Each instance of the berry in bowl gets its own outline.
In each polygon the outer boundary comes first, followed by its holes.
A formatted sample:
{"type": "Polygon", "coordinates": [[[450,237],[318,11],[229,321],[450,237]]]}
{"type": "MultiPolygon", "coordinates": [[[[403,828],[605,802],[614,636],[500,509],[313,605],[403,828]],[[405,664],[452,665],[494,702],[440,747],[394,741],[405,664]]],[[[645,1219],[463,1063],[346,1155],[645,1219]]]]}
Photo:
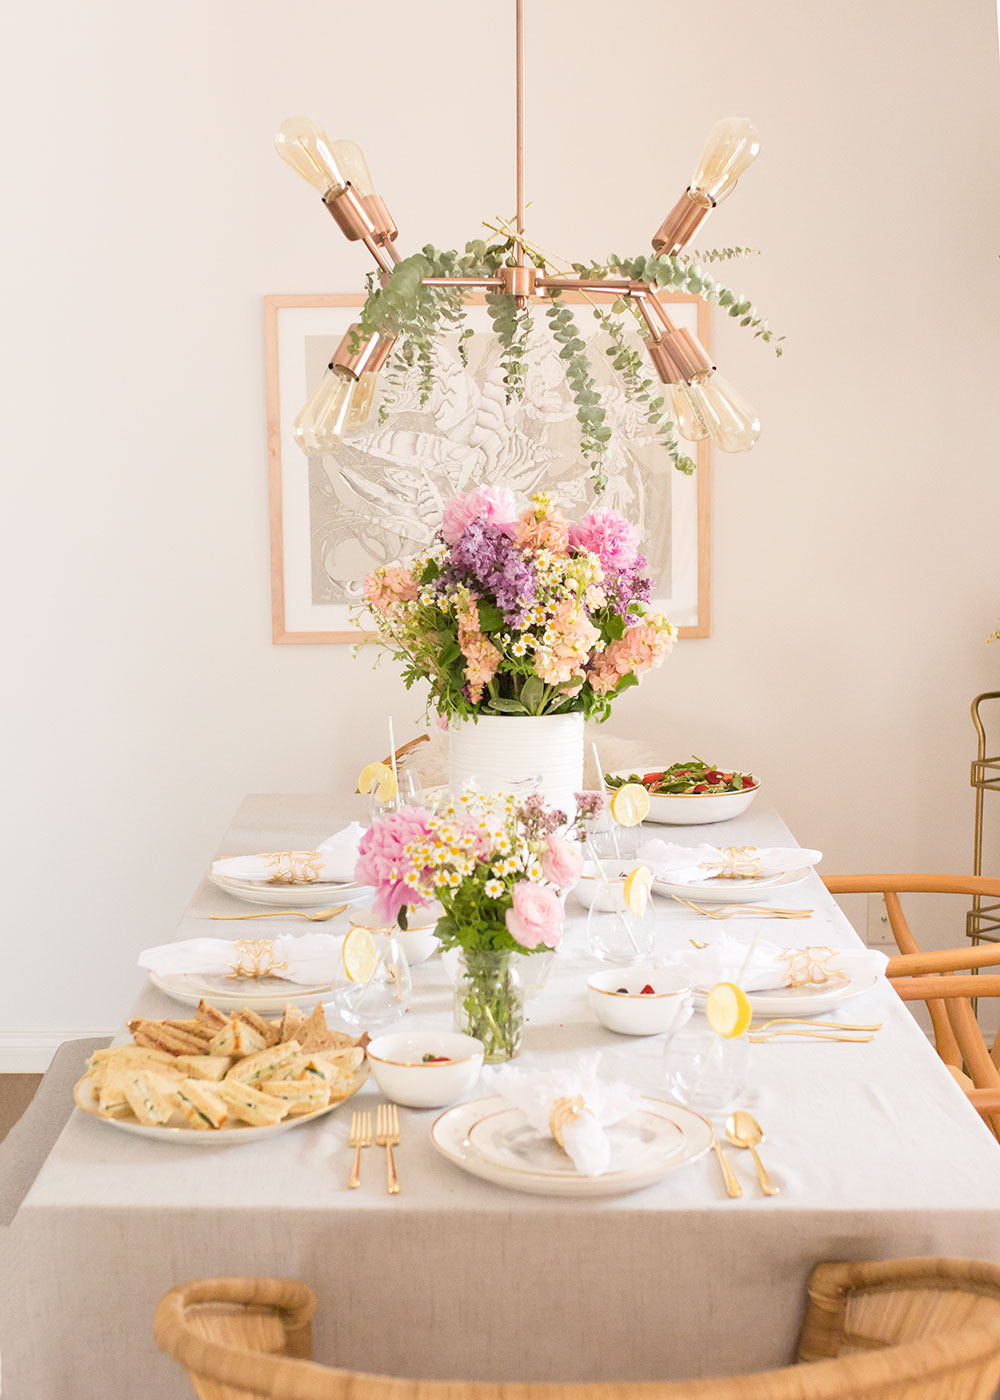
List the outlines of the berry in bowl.
{"type": "Polygon", "coordinates": [[[483,1064],[484,1046],[478,1039],[455,1032],[415,1032],[380,1035],[367,1046],[367,1056],[377,1083],[383,1095],[401,1105],[416,1108],[442,1107],[458,1100],[470,1091],[478,1079],[483,1064]]]}
{"type": "Polygon", "coordinates": [[[685,970],[646,963],[627,969],[615,969],[594,973],[587,979],[588,999],[598,1020],[609,1029],[621,1034],[642,1036],[673,1033],[684,1025],[692,1014],[693,998],[690,977],[685,970]]]}
{"type": "Polygon", "coordinates": [[[693,755],[689,760],[641,774],[624,770],[604,774],[606,791],[614,792],[629,784],[640,784],[649,796],[649,813],[644,819],[653,823],[673,825],[699,825],[728,820],[741,814],[748,808],[760,787],[760,780],[751,773],[711,765],[693,755]]]}

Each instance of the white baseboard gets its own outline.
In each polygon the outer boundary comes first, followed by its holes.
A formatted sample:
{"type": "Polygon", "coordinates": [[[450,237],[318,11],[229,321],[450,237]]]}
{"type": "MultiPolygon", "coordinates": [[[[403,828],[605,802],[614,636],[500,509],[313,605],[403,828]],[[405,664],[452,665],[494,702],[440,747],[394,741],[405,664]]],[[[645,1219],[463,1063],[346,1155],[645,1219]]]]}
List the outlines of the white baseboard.
{"type": "Polygon", "coordinates": [[[0,1032],[0,1074],[25,1073],[44,1073],[56,1051],[67,1040],[109,1036],[113,1033],[107,1029],[95,1030],[54,1030],[11,1032],[0,1032]]]}

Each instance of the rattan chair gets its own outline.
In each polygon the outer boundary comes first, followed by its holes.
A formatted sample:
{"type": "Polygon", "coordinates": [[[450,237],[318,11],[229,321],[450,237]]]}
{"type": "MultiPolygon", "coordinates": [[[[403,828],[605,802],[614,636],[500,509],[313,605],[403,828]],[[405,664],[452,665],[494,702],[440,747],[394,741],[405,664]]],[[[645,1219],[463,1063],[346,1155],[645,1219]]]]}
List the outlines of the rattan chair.
{"type": "Polygon", "coordinates": [[[302,1282],[267,1278],[201,1280],[177,1287],[160,1300],[154,1330],[159,1347],[185,1367],[200,1400],[452,1400],[877,1400],[988,1400],[1000,1378],[1000,1267],[956,1258],[817,1265],[809,1281],[809,1301],[796,1356],[799,1366],[715,1380],[587,1384],[494,1384],[422,1381],[343,1371],[311,1362],[310,1321],[317,1305],[313,1292],[302,1282]]]}
{"type": "Polygon", "coordinates": [[[936,1050],[982,1116],[1000,1138],[1000,1035],[988,1046],[979,1026],[973,1004],[976,998],[1000,997],[1000,976],[972,975],[972,970],[1000,966],[1000,944],[922,952],[901,909],[900,893],[949,893],[1000,898],[1000,878],[933,874],[876,874],[827,877],[824,882],[833,894],[880,893],[884,896],[888,920],[901,955],[890,959],[886,972],[903,1001],[924,1001],[929,1009],[936,1050]]]}

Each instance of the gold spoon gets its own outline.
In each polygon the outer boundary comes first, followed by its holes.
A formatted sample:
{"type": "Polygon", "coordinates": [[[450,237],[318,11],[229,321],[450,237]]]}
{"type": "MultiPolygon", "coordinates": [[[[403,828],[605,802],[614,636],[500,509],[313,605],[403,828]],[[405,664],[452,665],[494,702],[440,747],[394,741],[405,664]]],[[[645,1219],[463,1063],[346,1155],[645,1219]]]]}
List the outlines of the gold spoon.
{"type": "Polygon", "coordinates": [[[738,1111],[729,1116],[726,1122],[726,1135],[729,1142],[737,1147],[749,1149],[754,1160],[763,1194],[770,1196],[779,1194],[779,1189],[770,1178],[756,1150],[756,1145],[764,1141],[764,1134],[757,1120],[745,1111],[738,1111]]]}
{"type": "Polygon", "coordinates": [[[322,922],[331,919],[345,910],[349,905],[342,904],[329,909],[312,911],[285,910],[260,913],[249,913],[237,915],[227,915],[211,914],[210,918],[214,920],[241,920],[274,917],[300,917],[315,922],[322,922]]]}

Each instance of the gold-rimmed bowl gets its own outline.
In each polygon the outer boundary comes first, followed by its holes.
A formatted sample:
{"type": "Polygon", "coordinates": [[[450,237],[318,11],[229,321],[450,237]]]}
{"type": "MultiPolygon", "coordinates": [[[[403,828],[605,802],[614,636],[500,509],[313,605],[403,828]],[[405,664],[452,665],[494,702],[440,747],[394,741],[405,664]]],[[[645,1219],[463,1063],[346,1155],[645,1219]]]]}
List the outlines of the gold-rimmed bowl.
{"type": "Polygon", "coordinates": [[[588,996],[592,1010],[601,1023],[618,1034],[644,1036],[673,1033],[686,1023],[692,1013],[693,994],[689,975],[684,970],[647,963],[631,967],[606,970],[591,975],[587,980],[588,996]],[[643,986],[652,986],[653,992],[642,993],[643,986]]]}
{"type": "Polygon", "coordinates": [[[480,1075],[484,1056],[484,1046],[478,1039],[455,1032],[414,1031],[389,1034],[372,1039],[367,1048],[367,1057],[379,1088],[386,1097],[401,1105],[416,1108],[444,1107],[464,1097],[474,1086],[480,1075]]]}
{"type": "MultiPolygon", "coordinates": [[[[644,819],[645,823],[688,826],[727,821],[745,812],[762,786],[759,781],[752,788],[726,793],[650,794],[650,811],[644,819]]],[[[611,776],[628,778],[634,770],[618,770],[611,776]]],[[[655,764],[647,771],[656,771],[655,764]]],[[[609,788],[608,795],[614,790],[609,788]]]]}

